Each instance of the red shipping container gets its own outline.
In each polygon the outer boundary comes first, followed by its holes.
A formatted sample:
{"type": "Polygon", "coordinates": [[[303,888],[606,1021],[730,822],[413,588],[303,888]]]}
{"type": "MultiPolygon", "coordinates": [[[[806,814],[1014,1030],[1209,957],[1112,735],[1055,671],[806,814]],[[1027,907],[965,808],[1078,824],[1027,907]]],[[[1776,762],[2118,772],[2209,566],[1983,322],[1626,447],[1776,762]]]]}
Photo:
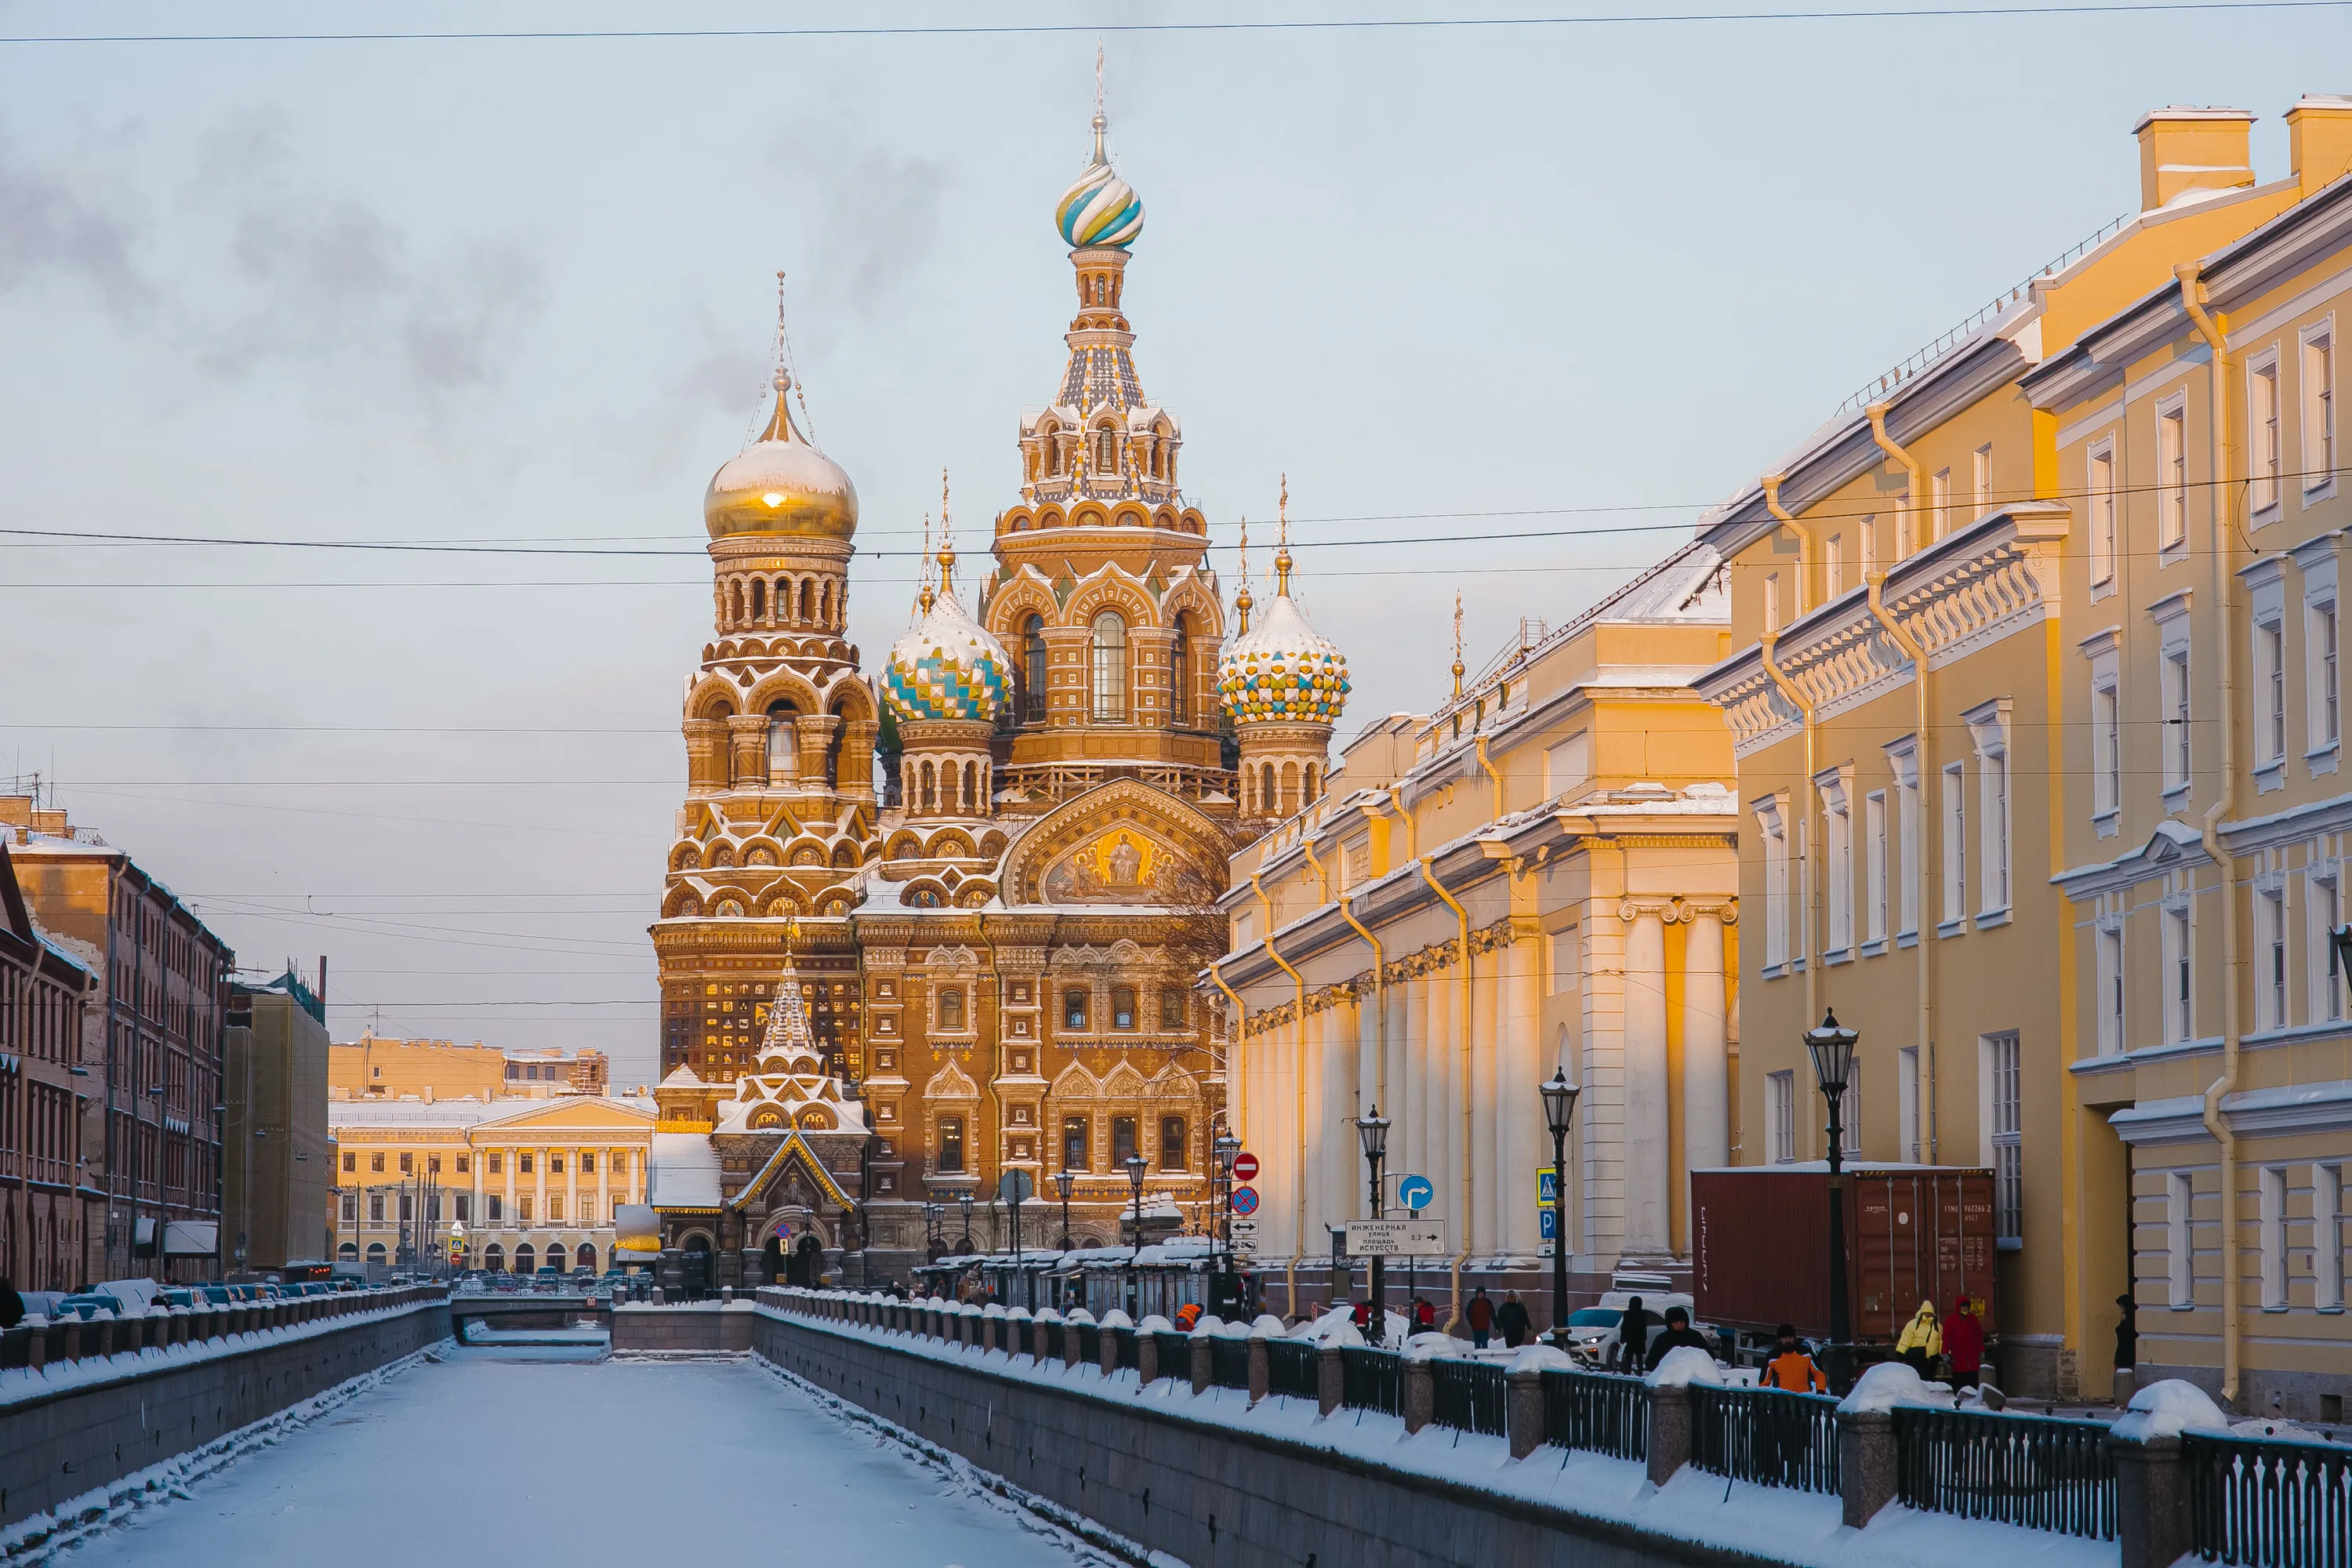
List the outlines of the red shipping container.
{"type": "MultiPolygon", "coordinates": [[[[1845,1170],[1844,1218],[1851,1321],[1855,1343],[1892,1342],[1924,1299],[1947,1317],[1961,1294],[1982,1305],[1986,1333],[1996,1332],[1994,1297],[1995,1225],[1993,1176],[1988,1169],[1857,1163],[1845,1170]]],[[[1828,1170],[1824,1162],[1696,1171],[1691,1173],[1695,1303],[1699,1321],[1765,1334],[1786,1321],[1810,1338],[1829,1333],[1828,1170]]]]}

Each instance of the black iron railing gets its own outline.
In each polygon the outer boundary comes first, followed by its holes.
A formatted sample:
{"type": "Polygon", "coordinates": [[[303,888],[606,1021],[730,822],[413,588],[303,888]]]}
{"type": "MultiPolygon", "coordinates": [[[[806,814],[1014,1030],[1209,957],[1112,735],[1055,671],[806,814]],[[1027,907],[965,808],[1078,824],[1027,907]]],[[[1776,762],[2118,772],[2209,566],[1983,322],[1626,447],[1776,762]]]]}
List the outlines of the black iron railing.
{"type": "Polygon", "coordinates": [[[1115,1347],[1116,1367],[1124,1370],[1134,1370],[1139,1367],[1137,1332],[1132,1327],[1115,1326],[1107,1331],[1114,1336],[1115,1347]]]}
{"type": "Polygon", "coordinates": [[[1650,1402],[1642,1378],[1601,1373],[1548,1370],[1539,1374],[1545,1411],[1545,1442],[1550,1445],[1638,1460],[1647,1458],[1650,1402]]]}
{"type": "Polygon", "coordinates": [[[1247,1390],[1249,1386],[1249,1342],[1246,1339],[1220,1336],[1211,1338],[1212,1374],[1213,1384],[1220,1388],[1247,1390]]]}
{"type": "Polygon", "coordinates": [[[1313,1343],[1297,1340],[1271,1339],[1266,1342],[1269,1370],[1269,1392],[1274,1394],[1313,1400],[1320,1399],[1319,1352],[1313,1343]]]}
{"type": "Polygon", "coordinates": [[[2352,1448],[2260,1437],[2233,1437],[2191,1433],[2182,1437],[2182,1458],[2189,1495],[2192,1552],[2208,1560],[2251,1568],[2344,1568],[2352,1563],[2352,1448]]]}
{"type": "Polygon", "coordinates": [[[1081,1363],[1087,1365],[1099,1366],[1101,1326],[1097,1324],[1089,1323],[1077,1325],[1081,1363]]]}
{"type": "Polygon", "coordinates": [[[2004,1522],[2095,1540],[2114,1540],[2116,1533],[2116,1467],[2105,1446],[2109,1428],[2104,1423],[1927,1408],[1896,1408],[1893,1413],[1899,1500],[1912,1509],[2004,1522]]]}
{"type": "Polygon", "coordinates": [[[1838,1436],[1834,1416],[1838,1401],[1831,1395],[1694,1384],[1690,1386],[1692,1464],[1697,1468],[1735,1479],[1832,1495],[1839,1493],[1838,1436]]]}
{"type": "Polygon", "coordinates": [[[1434,1424],[1473,1433],[1507,1436],[1507,1382],[1503,1367],[1495,1363],[1438,1359],[1430,1362],[1433,1400],[1432,1419],[1434,1424]]]}
{"type": "Polygon", "coordinates": [[[1342,1405],[1360,1410],[1372,1410],[1401,1416],[1403,1413],[1403,1380],[1402,1357],[1393,1352],[1361,1347],[1346,1347],[1341,1350],[1343,1375],[1342,1405]]]}
{"type": "Polygon", "coordinates": [[[1190,1334],[1175,1331],[1155,1331],[1153,1337],[1156,1348],[1157,1373],[1160,1378],[1171,1378],[1190,1383],[1192,1342],[1190,1334]]]}

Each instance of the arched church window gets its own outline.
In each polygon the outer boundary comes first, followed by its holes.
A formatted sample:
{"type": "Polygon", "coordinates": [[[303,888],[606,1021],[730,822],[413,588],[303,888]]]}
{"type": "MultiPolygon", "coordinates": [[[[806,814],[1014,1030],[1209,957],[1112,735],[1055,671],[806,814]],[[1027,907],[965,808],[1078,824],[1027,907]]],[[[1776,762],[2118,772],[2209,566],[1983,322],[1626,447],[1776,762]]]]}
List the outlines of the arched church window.
{"type": "Polygon", "coordinates": [[[766,615],[766,585],[764,580],[753,579],[751,593],[751,617],[756,622],[763,621],[766,615]]]}
{"type": "Polygon", "coordinates": [[[1049,679],[1048,650],[1045,636],[1045,624],[1041,615],[1031,614],[1024,625],[1023,718],[1027,722],[1042,722],[1047,716],[1049,679]]]}
{"type": "Polygon", "coordinates": [[[938,1002],[939,1026],[942,1031],[961,1031],[966,1027],[965,1019],[964,994],[960,987],[946,987],[940,992],[938,1002]]]}
{"type": "Polygon", "coordinates": [[[1118,466],[1117,442],[1116,434],[1112,428],[1106,426],[1097,430],[1095,440],[1095,452],[1090,463],[1097,476],[1114,474],[1118,466]]]}
{"type": "Polygon", "coordinates": [[[1092,719],[1098,722],[1122,722],[1127,716],[1127,626],[1122,617],[1114,611],[1106,610],[1096,616],[1093,625],[1093,678],[1092,719]]]}
{"type": "Polygon", "coordinates": [[[961,1173],[964,1170],[964,1128],[961,1117],[950,1116],[940,1119],[939,1152],[937,1168],[940,1173],[961,1173]]]}
{"type": "Polygon", "coordinates": [[[1173,723],[1182,725],[1191,722],[1190,704],[1191,662],[1189,617],[1180,615],[1176,619],[1171,648],[1171,719],[1173,723]]]}
{"type": "Polygon", "coordinates": [[[770,784],[782,784],[796,776],[796,753],[793,721],[795,710],[791,702],[780,700],[770,705],[767,714],[766,761],[770,784]]]}
{"type": "Polygon", "coordinates": [[[1137,1026],[1136,992],[1132,987],[1118,986],[1111,990],[1111,1003],[1112,1026],[1117,1029],[1130,1030],[1137,1026]]]}
{"type": "Polygon", "coordinates": [[[1162,989],[1160,999],[1160,1026],[1162,1030],[1181,1030],[1185,1026],[1185,993],[1180,988],[1171,986],[1162,989]]]}

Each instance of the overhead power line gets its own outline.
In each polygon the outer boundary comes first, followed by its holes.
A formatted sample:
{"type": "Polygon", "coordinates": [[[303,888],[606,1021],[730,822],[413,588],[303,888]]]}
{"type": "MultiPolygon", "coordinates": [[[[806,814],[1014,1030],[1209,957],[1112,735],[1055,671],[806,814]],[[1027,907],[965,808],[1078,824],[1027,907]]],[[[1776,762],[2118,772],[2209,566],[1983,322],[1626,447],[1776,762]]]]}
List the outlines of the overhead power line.
{"type": "Polygon", "coordinates": [[[1717,24],[1954,19],[2053,16],[2099,16],[2340,8],[2347,0],[2111,0],[2077,4],[1735,10],[1506,16],[1436,16],[1382,18],[1268,18],[1152,22],[981,23],[847,26],[674,27],[529,29],[293,31],[268,33],[162,33],[20,35],[0,36],[0,45],[131,45],[422,43],[906,38],[1062,36],[1523,30],[1717,24]]]}

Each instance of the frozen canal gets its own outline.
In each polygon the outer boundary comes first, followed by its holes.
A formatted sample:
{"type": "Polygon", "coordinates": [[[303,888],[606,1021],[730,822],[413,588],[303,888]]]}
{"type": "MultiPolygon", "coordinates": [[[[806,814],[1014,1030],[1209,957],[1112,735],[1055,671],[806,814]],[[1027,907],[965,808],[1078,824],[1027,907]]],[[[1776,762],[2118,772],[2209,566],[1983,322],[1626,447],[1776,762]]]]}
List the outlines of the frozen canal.
{"type": "Polygon", "coordinates": [[[58,1560],[76,1568],[169,1563],[408,1568],[421,1561],[593,1564],[733,1561],[763,1563],[858,1563],[861,1568],[1026,1568],[1110,1563],[1003,1503],[971,1494],[942,1469],[828,1410],[746,1362],[596,1363],[565,1351],[444,1348],[445,1363],[419,1364],[195,1486],[191,1498],[152,1508],[58,1560]]]}

